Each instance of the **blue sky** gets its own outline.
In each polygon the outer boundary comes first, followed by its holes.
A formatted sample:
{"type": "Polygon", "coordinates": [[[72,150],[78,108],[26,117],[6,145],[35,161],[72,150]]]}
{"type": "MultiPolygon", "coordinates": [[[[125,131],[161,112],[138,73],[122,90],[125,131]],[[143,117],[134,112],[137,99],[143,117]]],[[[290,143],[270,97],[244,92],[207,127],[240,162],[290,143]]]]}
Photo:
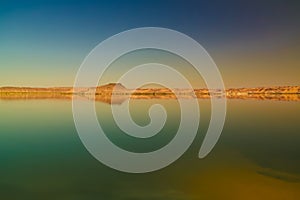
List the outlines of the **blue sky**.
{"type": "Polygon", "coordinates": [[[47,1],[7,1],[0,1],[0,85],[38,85],[42,86],[57,85],[72,85],[76,72],[84,58],[98,43],[115,34],[135,27],[154,26],[171,28],[189,35],[203,45],[216,62],[224,76],[225,82],[228,86],[233,86],[281,84],[300,84],[295,74],[299,73],[299,55],[300,16],[299,12],[300,4],[296,1],[247,1],[243,3],[236,1],[157,1],[138,0],[108,1],[47,1]],[[240,77],[253,70],[260,74],[273,73],[267,80],[258,76],[254,80],[240,77]]]}

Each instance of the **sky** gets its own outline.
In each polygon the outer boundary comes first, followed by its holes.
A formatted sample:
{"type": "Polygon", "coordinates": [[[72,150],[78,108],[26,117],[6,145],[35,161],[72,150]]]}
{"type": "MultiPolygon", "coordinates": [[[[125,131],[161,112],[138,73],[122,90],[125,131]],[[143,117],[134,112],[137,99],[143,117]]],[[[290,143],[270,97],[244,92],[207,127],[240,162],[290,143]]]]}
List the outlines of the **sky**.
{"type": "Polygon", "coordinates": [[[103,1],[39,0],[32,1],[2,0],[0,4],[0,86],[37,86],[41,87],[56,86],[72,86],[78,69],[86,56],[100,42],[115,34],[129,29],[141,27],[162,27],[177,30],[193,38],[205,48],[217,65],[223,77],[226,87],[249,87],[279,85],[300,85],[300,5],[299,1],[278,0],[268,1],[209,1],[143,0],[103,1]]]}

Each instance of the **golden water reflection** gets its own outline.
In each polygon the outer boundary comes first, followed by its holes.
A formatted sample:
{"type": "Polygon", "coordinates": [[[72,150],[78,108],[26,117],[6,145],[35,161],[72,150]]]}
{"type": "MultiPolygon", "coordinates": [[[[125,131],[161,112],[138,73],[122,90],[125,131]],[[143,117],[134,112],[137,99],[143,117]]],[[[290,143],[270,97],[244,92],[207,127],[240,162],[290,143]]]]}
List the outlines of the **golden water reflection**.
{"type": "Polygon", "coordinates": [[[203,93],[189,94],[178,94],[176,95],[172,93],[170,94],[131,94],[96,95],[83,95],[67,93],[0,93],[0,100],[25,100],[36,99],[36,100],[40,99],[51,100],[49,99],[56,100],[54,99],[61,100],[70,100],[74,99],[87,100],[93,100],[110,104],[121,104],[125,101],[129,99],[143,99],[141,100],[150,99],[161,99],[165,100],[172,99],[191,99],[195,98],[199,99],[222,98],[232,99],[247,100],[262,100],[285,101],[300,101],[300,94],[238,94],[216,95],[212,95],[203,93]]]}

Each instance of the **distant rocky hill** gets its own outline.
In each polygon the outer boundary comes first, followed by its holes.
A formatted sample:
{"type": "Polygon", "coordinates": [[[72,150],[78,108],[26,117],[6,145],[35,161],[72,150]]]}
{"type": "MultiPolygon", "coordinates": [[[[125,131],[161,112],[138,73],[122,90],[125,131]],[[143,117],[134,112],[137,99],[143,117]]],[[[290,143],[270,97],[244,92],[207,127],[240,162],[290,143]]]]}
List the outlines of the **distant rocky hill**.
{"type": "Polygon", "coordinates": [[[128,89],[126,87],[119,83],[110,83],[102,86],[98,86],[96,89],[95,93],[99,95],[100,94],[109,94],[116,93],[120,94],[127,93],[128,89]]]}

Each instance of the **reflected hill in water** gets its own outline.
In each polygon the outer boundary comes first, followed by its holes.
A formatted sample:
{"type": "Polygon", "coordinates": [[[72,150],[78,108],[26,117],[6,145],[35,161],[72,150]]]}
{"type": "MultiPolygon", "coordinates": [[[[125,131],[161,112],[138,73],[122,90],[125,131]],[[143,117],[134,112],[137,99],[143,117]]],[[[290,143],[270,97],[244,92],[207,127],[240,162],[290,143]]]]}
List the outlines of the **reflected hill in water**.
{"type": "Polygon", "coordinates": [[[187,99],[196,98],[200,99],[219,98],[238,99],[247,100],[251,99],[256,100],[266,100],[289,101],[300,101],[300,86],[263,87],[255,88],[232,88],[224,90],[192,89],[184,89],[152,88],[139,88],[135,90],[131,89],[128,89],[119,83],[111,83],[106,85],[95,87],[78,88],[68,87],[32,88],[34,87],[0,87],[0,99],[3,100],[49,99],[66,100],[78,99],[87,100],[92,100],[112,104],[120,104],[129,99],[176,99],[180,98],[187,99]]]}

